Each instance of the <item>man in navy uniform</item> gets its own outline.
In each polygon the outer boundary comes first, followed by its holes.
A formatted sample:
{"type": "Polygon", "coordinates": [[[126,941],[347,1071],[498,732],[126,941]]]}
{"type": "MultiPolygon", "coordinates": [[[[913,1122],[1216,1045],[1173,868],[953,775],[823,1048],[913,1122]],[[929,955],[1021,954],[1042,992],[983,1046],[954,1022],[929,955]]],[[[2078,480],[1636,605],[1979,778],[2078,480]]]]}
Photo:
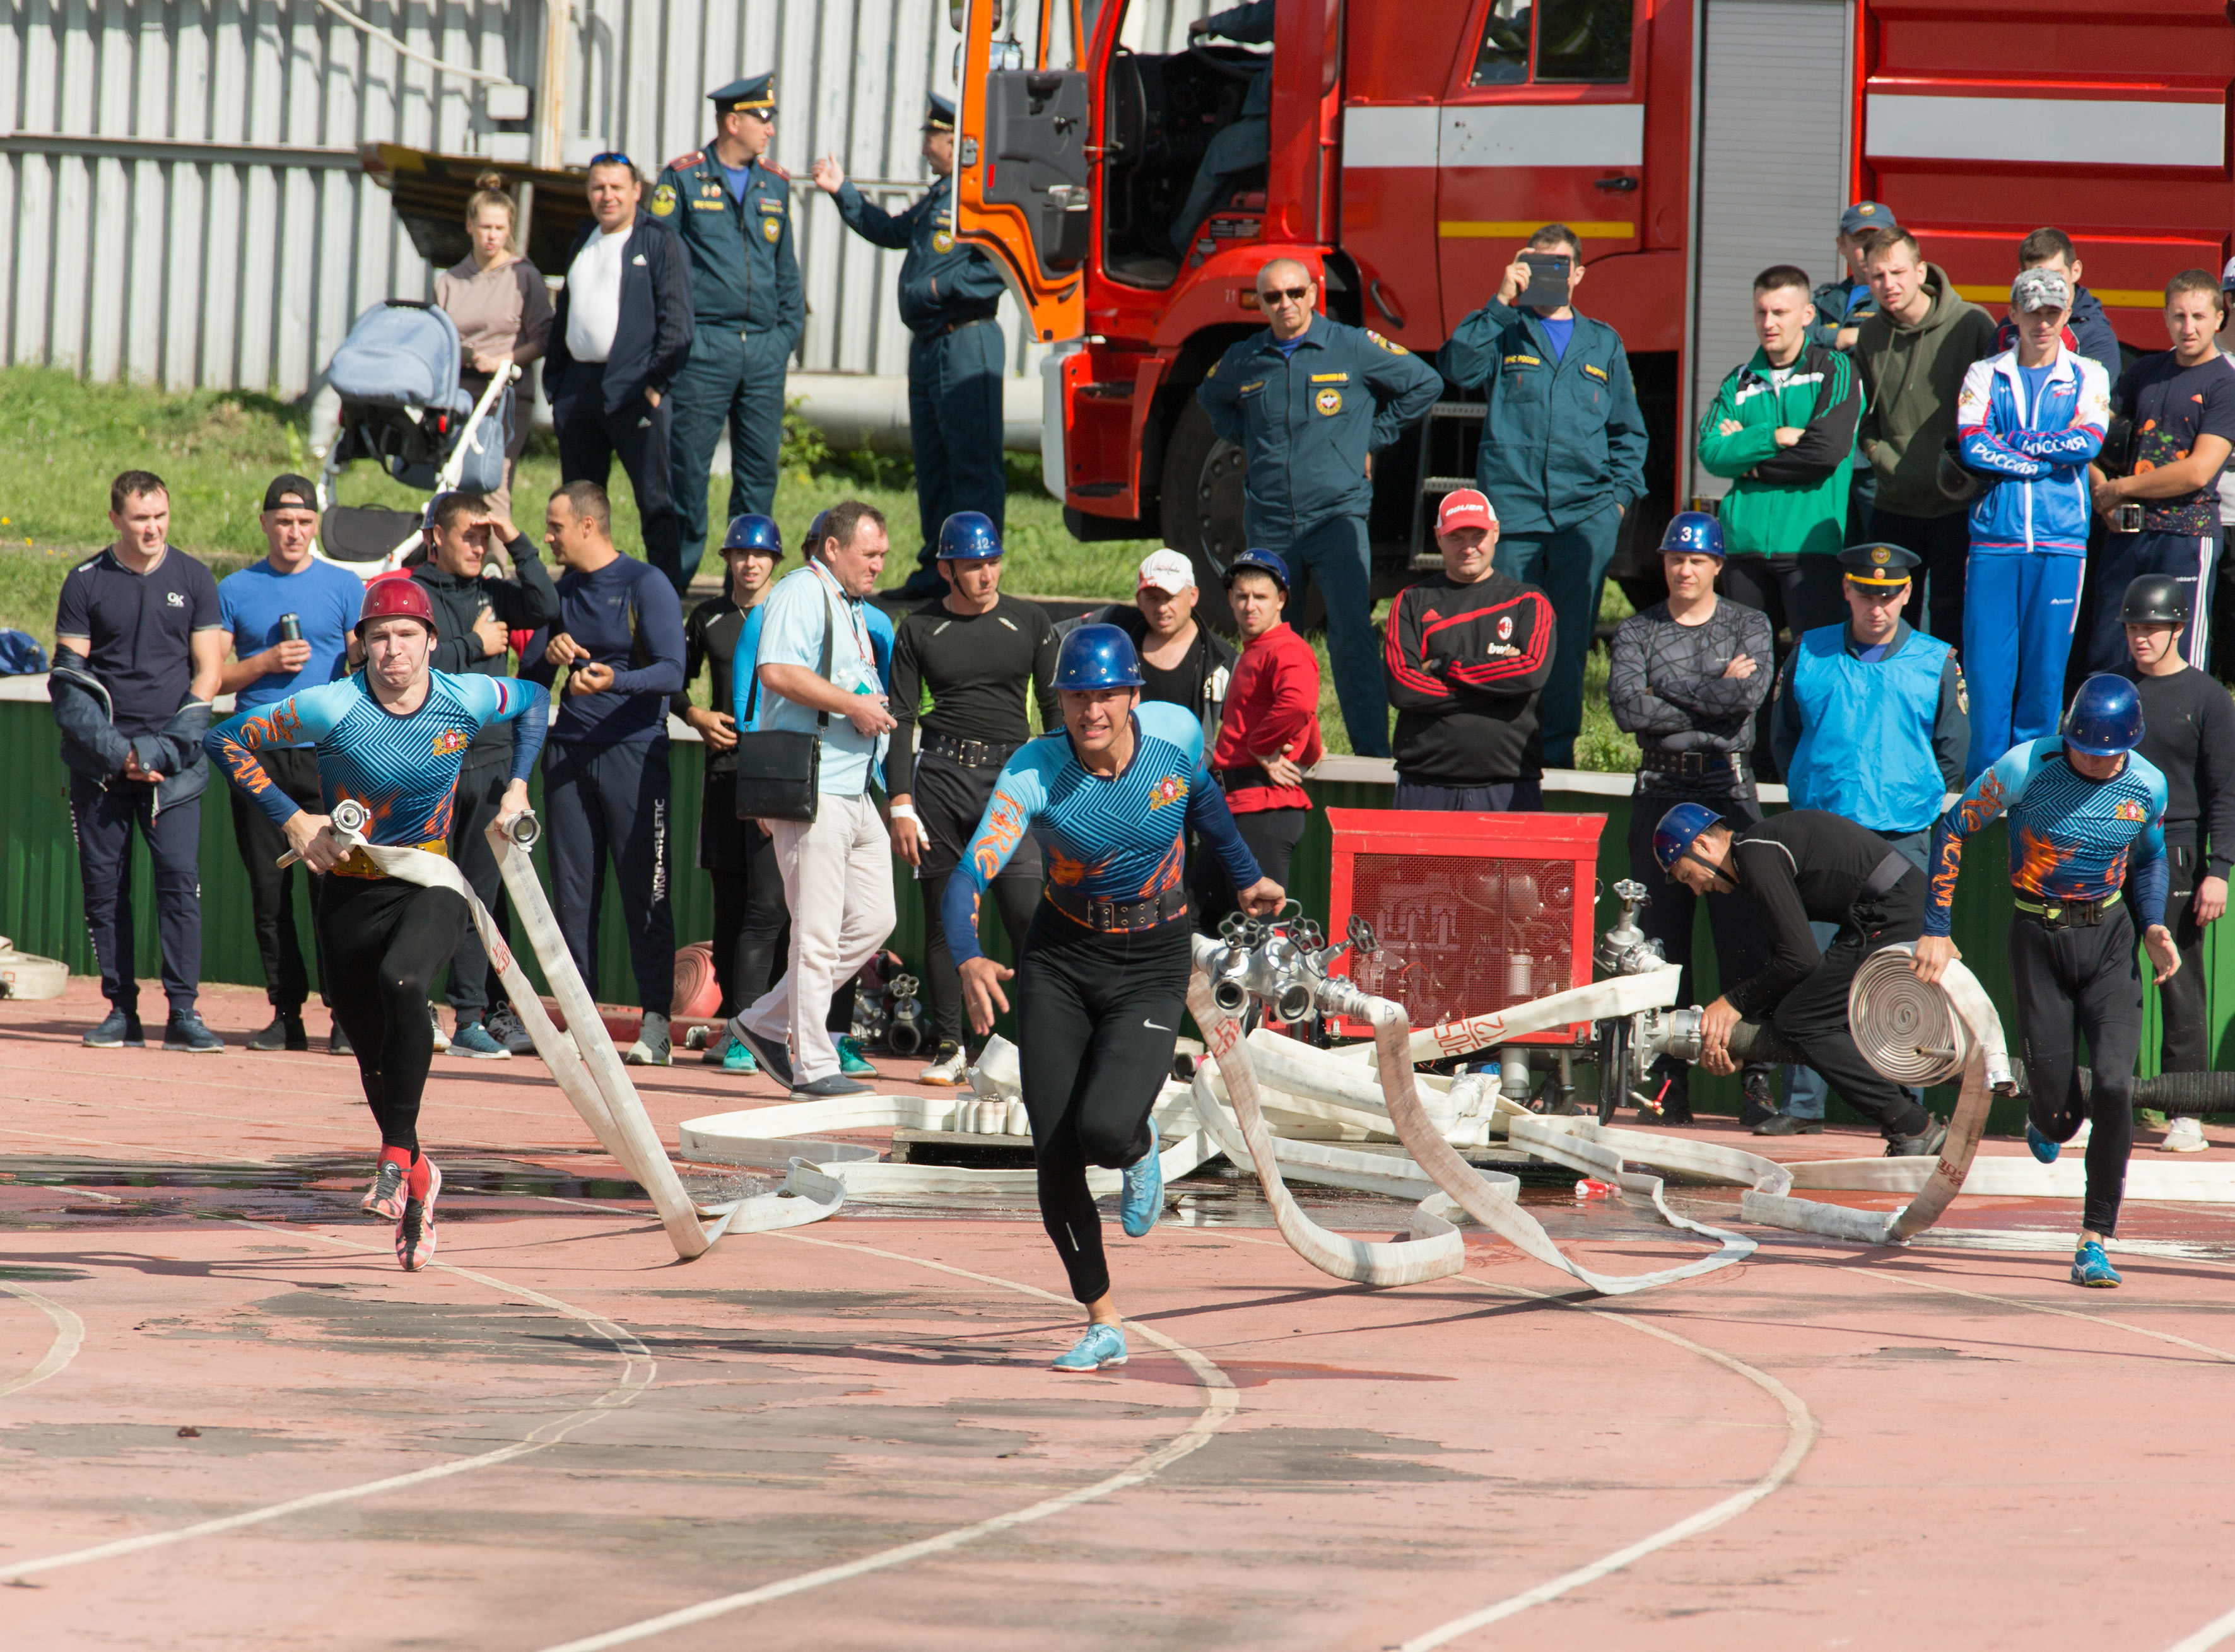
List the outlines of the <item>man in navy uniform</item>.
{"type": "Polygon", "coordinates": [[[1332,673],[1354,753],[1379,757],[1391,754],[1380,644],[1374,630],[1367,518],[1373,498],[1371,457],[1426,414],[1443,391],[1436,370],[1398,344],[1317,312],[1321,285],[1311,270],[1294,258],[1278,258],[1260,268],[1255,291],[1269,326],[1231,345],[1199,385],[1196,395],[1219,436],[1242,448],[1245,460],[1244,524],[1248,545],[1280,554],[1299,580],[1290,611],[1303,613],[1305,581],[1318,580],[1324,601],[1332,673]]]}
{"type": "Polygon", "coordinates": [[[731,494],[726,519],[773,514],[788,365],[804,331],[804,305],[785,177],[763,163],[777,119],[773,75],[735,81],[708,95],[717,116],[717,134],[706,148],[678,157],[661,172],[649,206],[652,216],[677,233],[688,254],[695,328],[690,360],[675,381],[670,484],[682,544],[681,563],[685,584],[699,565],[706,534],[711,458],[725,420],[730,433],[731,494]]]}
{"type": "Polygon", "coordinates": [[[943,597],[947,587],[936,570],[934,547],[940,527],[956,512],[984,514],[1000,532],[1005,522],[1002,390],[1006,347],[996,316],[1005,282],[989,257],[955,239],[953,182],[955,109],[952,101],[933,94],[924,127],[922,154],[938,176],[928,192],[908,210],[895,215],[864,199],[834,155],[814,162],[815,184],[833,196],[848,226],[877,246],[906,250],[898,283],[901,319],[914,335],[908,357],[911,436],[922,542],[916,567],[902,591],[910,599],[943,597]]]}

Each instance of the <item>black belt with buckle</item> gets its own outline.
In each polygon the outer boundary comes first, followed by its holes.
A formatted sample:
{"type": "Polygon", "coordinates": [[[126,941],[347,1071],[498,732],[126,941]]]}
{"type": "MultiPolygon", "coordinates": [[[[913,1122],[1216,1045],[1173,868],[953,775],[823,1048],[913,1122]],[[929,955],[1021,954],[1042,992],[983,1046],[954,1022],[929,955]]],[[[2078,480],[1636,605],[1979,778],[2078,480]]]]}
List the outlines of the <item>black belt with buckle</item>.
{"type": "Polygon", "coordinates": [[[1093,930],[1103,934],[1150,930],[1187,914],[1189,908],[1183,891],[1168,890],[1147,900],[1122,903],[1081,895],[1076,891],[1052,883],[1045,886],[1046,898],[1060,913],[1093,930]]]}
{"type": "Polygon", "coordinates": [[[989,743],[927,731],[923,732],[921,755],[940,757],[966,769],[1000,768],[1019,747],[1014,744],[989,743]]]}
{"type": "Polygon", "coordinates": [[[2096,901],[2035,903],[2021,899],[2013,901],[2015,910],[2048,929],[2081,927],[2098,927],[2107,913],[2123,899],[2123,891],[2116,891],[2096,901]]]}
{"type": "Polygon", "coordinates": [[[1693,750],[1681,751],[1641,751],[1640,771],[1688,778],[1727,780],[1742,784],[1752,777],[1742,753],[1693,750]]]}

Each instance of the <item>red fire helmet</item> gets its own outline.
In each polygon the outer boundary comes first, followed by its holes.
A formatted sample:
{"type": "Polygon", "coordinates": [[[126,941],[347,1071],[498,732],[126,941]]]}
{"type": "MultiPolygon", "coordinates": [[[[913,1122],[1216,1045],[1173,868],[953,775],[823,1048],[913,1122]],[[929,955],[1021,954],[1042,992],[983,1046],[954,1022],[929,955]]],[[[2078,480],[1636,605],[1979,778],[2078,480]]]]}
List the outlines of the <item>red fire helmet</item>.
{"type": "Polygon", "coordinates": [[[364,625],[373,620],[393,617],[412,618],[422,623],[432,636],[437,632],[434,611],[427,589],[406,573],[396,571],[378,576],[368,583],[356,628],[360,636],[364,625]]]}

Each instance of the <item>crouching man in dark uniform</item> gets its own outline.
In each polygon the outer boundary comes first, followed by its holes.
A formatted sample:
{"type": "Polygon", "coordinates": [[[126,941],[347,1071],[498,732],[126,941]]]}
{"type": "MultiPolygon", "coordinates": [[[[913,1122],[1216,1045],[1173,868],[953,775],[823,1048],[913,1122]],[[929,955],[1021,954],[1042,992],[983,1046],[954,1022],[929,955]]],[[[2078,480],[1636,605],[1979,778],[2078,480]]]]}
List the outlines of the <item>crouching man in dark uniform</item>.
{"type": "Polygon", "coordinates": [[[1700,1065],[1722,1075],[1738,1071],[1727,1043],[1740,1019],[1766,1020],[1796,1045],[1844,1100],[1878,1124],[1889,1157],[1937,1155],[1948,1128],[1867,1062],[1848,1028],[1848,992],[1864,958],[1886,946],[1917,941],[1923,930],[1927,894],[1924,873],[1877,834],[1828,811],[1793,810],[1734,833],[1704,804],[1687,802],[1667,811],[1655,834],[1654,851],[1666,875],[1702,896],[1734,890],[1747,898],[1760,913],[1771,954],[1766,967],[1727,988],[1703,1013],[1700,1065]],[[1829,948],[1819,950],[1811,920],[1839,925],[1829,948]]]}

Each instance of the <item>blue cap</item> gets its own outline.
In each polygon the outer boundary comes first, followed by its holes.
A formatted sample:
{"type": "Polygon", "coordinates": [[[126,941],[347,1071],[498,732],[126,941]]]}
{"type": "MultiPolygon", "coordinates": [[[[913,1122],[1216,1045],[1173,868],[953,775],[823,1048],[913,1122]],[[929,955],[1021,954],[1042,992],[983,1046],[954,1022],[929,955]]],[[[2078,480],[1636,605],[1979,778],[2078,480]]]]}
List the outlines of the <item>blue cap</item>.
{"type": "Polygon", "coordinates": [[[1262,573],[1272,578],[1284,593],[1291,590],[1290,576],[1284,560],[1278,554],[1264,549],[1250,548],[1240,553],[1227,567],[1222,575],[1222,584],[1229,589],[1236,575],[1251,570],[1262,573]]]}
{"type": "Polygon", "coordinates": [[[1701,832],[1721,823],[1724,817],[1702,803],[1688,802],[1675,805],[1664,814],[1653,833],[1653,852],[1664,874],[1672,874],[1676,862],[1686,856],[1701,832]]]}
{"type": "Polygon", "coordinates": [[[718,115],[744,110],[753,111],[772,120],[776,113],[775,73],[770,72],[757,76],[738,79],[709,93],[708,97],[718,115]]]}
{"type": "Polygon", "coordinates": [[[1853,239],[1874,228],[1899,228],[1894,212],[1884,204],[1873,201],[1860,201],[1844,208],[1840,218],[1838,233],[1853,239]]]}
{"type": "Polygon", "coordinates": [[[2137,687],[2130,679],[2106,672],[2089,676],[2080,687],[2060,730],[2066,747],[2095,757],[2119,756],[2135,748],[2145,736],[2145,720],[2137,687]]]}
{"type": "Polygon", "coordinates": [[[722,547],[724,552],[746,550],[765,554],[780,561],[786,554],[779,527],[770,516],[758,514],[744,514],[731,519],[722,547]]]}
{"type": "Polygon", "coordinates": [[[1726,558],[1726,548],[1720,522],[1710,513],[1688,510],[1677,513],[1670,521],[1660,541],[1659,549],[1663,554],[1695,554],[1709,555],[1720,561],[1726,558]]]}
{"type": "Polygon", "coordinates": [[[939,532],[934,559],[943,561],[980,561],[1002,558],[1003,550],[998,530],[987,515],[975,511],[962,511],[948,515],[939,532]]]}
{"type": "Polygon", "coordinates": [[[1058,691],[1088,692],[1144,685],[1133,643],[1125,632],[1115,625],[1099,623],[1080,626],[1065,637],[1059,651],[1053,685],[1058,691]]]}
{"type": "Polygon", "coordinates": [[[924,130],[954,130],[956,119],[956,108],[954,101],[935,93],[929,94],[924,130]]]}

